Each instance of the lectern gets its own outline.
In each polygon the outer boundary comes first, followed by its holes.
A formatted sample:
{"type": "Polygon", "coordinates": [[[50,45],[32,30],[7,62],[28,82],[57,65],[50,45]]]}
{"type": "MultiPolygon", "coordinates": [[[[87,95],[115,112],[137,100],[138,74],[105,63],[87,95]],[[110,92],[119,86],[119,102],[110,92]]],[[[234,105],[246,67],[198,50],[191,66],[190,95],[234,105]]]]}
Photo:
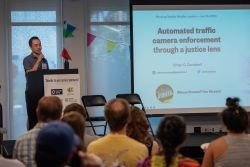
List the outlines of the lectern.
{"type": "Polygon", "coordinates": [[[36,110],[39,99],[44,96],[44,82],[43,77],[44,75],[65,74],[78,74],[78,69],[66,69],[68,70],[60,69],[55,69],[51,70],[45,70],[30,72],[26,74],[26,89],[25,93],[26,103],[28,118],[28,128],[29,130],[33,128],[37,122],[36,110]]]}

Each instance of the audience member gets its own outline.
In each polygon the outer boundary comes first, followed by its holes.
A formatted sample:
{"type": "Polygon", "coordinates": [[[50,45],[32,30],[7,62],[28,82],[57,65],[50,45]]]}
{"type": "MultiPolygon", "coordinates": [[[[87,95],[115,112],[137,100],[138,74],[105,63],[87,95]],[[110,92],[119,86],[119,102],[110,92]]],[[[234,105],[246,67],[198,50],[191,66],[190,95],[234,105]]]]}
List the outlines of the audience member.
{"type": "Polygon", "coordinates": [[[118,166],[122,166],[122,165],[130,167],[135,167],[138,161],[143,159],[148,155],[148,151],[145,145],[131,138],[126,135],[126,130],[128,122],[130,118],[130,109],[129,105],[125,100],[119,99],[113,99],[108,102],[105,107],[105,118],[110,128],[110,133],[103,137],[93,142],[88,146],[87,150],[89,153],[93,153],[97,155],[102,158],[106,166],[114,166],[115,164],[118,166]]]}
{"type": "MultiPolygon", "coordinates": [[[[89,154],[85,152],[84,141],[85,139],[83,138],[87,135],[84,135],[85,127],[85,120],[82,114],[81,114],[77,112],[66,112],[61,120],[69,124],[81,140],[81,142],[79,146],[77,148],[77,152],[75,152],[71,160],[70,165],[72,167],[78,167],[82,166],[87,167],[101,167],[103,164],[102,160],[97,156],[93,154],[89,154]]],[[[74,104],[74,106],[80,106],[79,108],[83,108],[81,106],[82,105],[74,104]]],[[[76,110],[79,111],[81,110],[76,110]]]]}
{"type": "Polygon", "coordinates": [[[37,166],[38,167],[62,167],[66,165],[71,159],[77,147],[80,143],[80,142],[79,138],[75,135],[73,129],[66,123],[59,121],[53,121],[43,128],[40,131],[37,137],[36,144],[36,148],[35,159],[37,166]]]}
{"type": "Polygon", "coordinates": [[[80,114],[76,112],[70,112],[65,114],[64,114],[62,118],[62,121],[68,123],[81,140],[81,144],[83,148],[84,138],[85,124],[85,120],[83,116],[80,114]]]}
{"type": "Polygon", "coordinates": [[[249,157],[250,151],[250,137],[246,133],[248,126],[248,116],[247,112],[244,108],[239,105],[239,98],[227,98],[226,102],[227,108],[223,110],[221,114],[222,120],[227,129],[227,135],[219,138],[211,142],[205,152],[205,155],[203,160],[202,167],[233,167],[237,166],[242,167],[250,166],[250,161],[249,157]]]}
{"type": "Polygon", "coordinates": [[[13,158],[15,158],[19,160],[25,164],[25,166],[30,167],[35,167],[36,165],[34,157],[36,149],[36,139],[39,132],[49,121],[58,120],[61,118],[62,112],[62,103],[60,99],[56,96],[44,96],[39,100],[36,113],[37,111],[38,122],[33,129],[32,129],[21,136],[17,139],[15,144],[13,154],[13,158]]]}
{"type": "Polygon", "coordinates": [[[143,111],[139,108],[135,106],[132,106],[131,109],[131,118],[129,123],[127,127],[127,135],[132,138],[144,144],[145,144],[148,149],[149,153],[149,155],[158,153],[159,151],[159,146],[158,144],[150,134],[149,132],[149,128],[150,126],[143,111]]]}
{"type": "Polygon", "coordinates": [[[159,126],[157,132],[157,137],[159,140],[161,144],[161,150],[158,154],[150,156],[143,161],[138,164],[138,167],[154,167],[158,166],[167,167],[198,167],[200,166],[198,162],[189,158],[184,157],[179,154],[178,155],[178,150],[184,141],[186,137],[186,126],[184,122],[180,117],[174,116],[168,116],[164,117],[159,126]]]}
{"type": "Polygon", "coordinates": [[[77,103],[72,103],[68,105],[67,105],[64,110],[63,113],[64,114],[66,114],[73,111],[76,112],[77,112],[82,115],[85,119],[87,118],[87,114],[85,110],[82,105],[81,105],[77,103]]]}
{"type": "MultiPolygon", "coordinates": [[[[82,105],[81,105],[77,103],[73,103],[68,105],[67,105],[64,110],[64,114],[71,112],[77,112],[81,114],[84,118],[86,121],[87,119],[87,114],[85,110],[82,105]]],[[[84,145],[86,148],[89,144],[90,143],[95,140],[99,138],[98,136],[89,135],[89,134],[85,132],[84,135],[84,145]]]]}
{"type": "Polygon", "coordinates": [[[73,156],[71,161],[70,164],[71,167],[76,167],[80,166],[81,162],[80,158],[77,152],[80,151],[85,151],[85,149],[83,145],[84,141],[84,137],[85,121],[83,117],[80,113],[74,112],[70,112],[63,115],[62,121],[65,122],[71,126],[71,127],[74,131],[77,136],[81,139],[80,144],[77,148],[77,151],[73,156]]]}

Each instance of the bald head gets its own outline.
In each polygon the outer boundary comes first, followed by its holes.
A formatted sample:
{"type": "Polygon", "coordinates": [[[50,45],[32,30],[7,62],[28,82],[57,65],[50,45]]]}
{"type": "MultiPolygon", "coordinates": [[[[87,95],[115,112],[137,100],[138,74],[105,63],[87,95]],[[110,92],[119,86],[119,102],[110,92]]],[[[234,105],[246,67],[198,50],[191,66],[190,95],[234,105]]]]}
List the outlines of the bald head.
{"type": "Polygon", "coordinates": [[[130,117],[130,110],[129,105],[126,100],[120,99],[113,99],[109,101],[105,107],[105,116],[106,120],[109,125],[111,131],[113,132],[117,132],[123,129],[128,122],[128,121],[130,117]]]}
{"type": "Polygon", "coordinates": [[[59,97],[55,96],[44,96],[39,100],[37,108],[37,113],[38,121],[41,122],[47,122],[51,120],[57,120],[61,118],[62,112],[62,102],[59,97]]]}

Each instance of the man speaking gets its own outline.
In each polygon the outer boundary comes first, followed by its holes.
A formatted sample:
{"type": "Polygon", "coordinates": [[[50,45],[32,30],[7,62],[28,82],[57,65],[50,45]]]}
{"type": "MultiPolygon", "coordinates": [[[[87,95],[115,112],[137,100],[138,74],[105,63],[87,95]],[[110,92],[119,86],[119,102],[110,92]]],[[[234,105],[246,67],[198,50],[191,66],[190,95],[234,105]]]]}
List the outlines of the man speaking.
{"type": "Polygon", "coordinates": [[[32,53],[24,58],[23,63],[24,69],[26,73],[43,69],[49,69],[48,63],[46,59],[44,57],[43,53],[41,52],[42,48],[41,42],[39,38],[35,36],[34,36],[29,39],[29,45],[32,52],[32,53]]]}
{"type": "MultiPolygon", "coordinates": [[[[29,44],[31,51],[32,51],[30,55],[26,56],[23,61],[24,71],[25,69],[26,80],[27,78],[27,74],[30,72],[49,69],[48,61],[45,58],[42,52],[42,47],[41,42],[39,38],[35,36],[34,36],[29,39],[29,44]]],[[[37,122],[37,120],[36,111],[31,110],[27,109],[32,105],[32,106],[35,104],[29,104],[28,101],[27,84],[26,85],[26,89],[25,93],[26,103],[28,118],[28,129],[32,129],[35,125],[37,122]]]]}

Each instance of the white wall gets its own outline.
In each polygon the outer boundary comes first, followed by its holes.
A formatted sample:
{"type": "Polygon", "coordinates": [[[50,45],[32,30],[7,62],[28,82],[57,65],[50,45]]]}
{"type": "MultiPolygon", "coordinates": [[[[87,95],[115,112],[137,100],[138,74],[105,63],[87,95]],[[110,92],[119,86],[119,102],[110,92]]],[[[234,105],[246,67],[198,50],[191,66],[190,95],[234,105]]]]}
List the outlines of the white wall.
{"type": "Polygon", "coordinates": [[[83,0],[63,0],[63,19],[68,23],[76,27],[76,29],[73,34],[75,36],[72,38],[65,38],[64,41],[64,46],[68,51],[72,58],[72,61],[70,61],[70,68],[78,68],[79,70],[80,75],[81,79],[81,95],[86,94],[87,90],[86,81],[86,76],[85,63],[86,65],[85,58],[85,52],[86,48],[84,48],[86,36],[86,30],[84,26],[84,11],[85,9],[83,0]]]}

